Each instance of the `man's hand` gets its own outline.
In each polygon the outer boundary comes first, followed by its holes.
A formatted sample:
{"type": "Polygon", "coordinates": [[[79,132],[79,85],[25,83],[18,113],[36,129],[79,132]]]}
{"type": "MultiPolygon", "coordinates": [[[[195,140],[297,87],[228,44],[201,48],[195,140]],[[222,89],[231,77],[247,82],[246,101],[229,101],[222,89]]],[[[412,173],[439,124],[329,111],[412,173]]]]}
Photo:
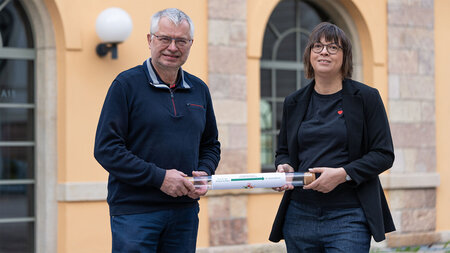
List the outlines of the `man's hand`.
{"type": "MultiPolygon", "coordinates": [[[[191,198],[194,199],[196,199],[200,197],[200,196],[204,196],[207,192],[208,191],[206,187],[206,186],[203,188],[195,188],[195,186],[193,191],[189,191],[187,195],[191,198]]],[[[208,176],[208,174],[204,171],[193,171],[192,173],[193,177],[206,176],[208,176]]],[[[205,183],[206,185],[206,182],[205,183]]]]}
{"type": "Polygon", "coordinates": [[[175,169],[170,169],[172,170],[167,170],[162,184],[160,190],[169,195],[173,197],[177,197],[187,195],[189,191],[194,191],[195,187],[184,177],[188,176],[184,173],[175,169]]]}
{"type": "MultiPolygon", "coordinates": [[[[288,164],[281,164],[277,166],[277,172],[281,173],[294,172],[294,169],[288,164]]],[[[288,183],[280,187],[276,187],[272,188],[274,190],[280,192],[286,190],[290,190],[294,189],[294,186],[291,184],[288,183]]]]}
{"type": "Polygon", "coordinates": [[[321,173],[320,177],[314,181],[310,184],[303,187],[303,189],[310,189],[324,193],[327,193],[331,191],[340,184],[345,182],[345,179],[347,174],[343,168],[317,167],[319,168],[314,168],[308,170],[312,173],[321,173]]]}

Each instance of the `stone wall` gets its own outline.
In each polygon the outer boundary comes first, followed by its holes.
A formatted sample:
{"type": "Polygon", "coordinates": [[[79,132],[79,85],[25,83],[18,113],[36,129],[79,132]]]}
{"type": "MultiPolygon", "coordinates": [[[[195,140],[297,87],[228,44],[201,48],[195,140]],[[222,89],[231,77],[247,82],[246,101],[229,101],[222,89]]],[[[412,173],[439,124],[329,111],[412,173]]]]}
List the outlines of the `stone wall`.
{"type": "MultiPolygon", "coordinates": [[[[213,100],[219,131],[219,139],[222,145],[222,157],[217,172],[218,174],[241,173],[247,173],[247,116],[246,71],[247,19],[246,0],[208,0],[208,7],[208,66],[209,78],[208,82],[213,100]]],[[[225,195],[213,195],[208,198],[210,246],[247,244],[247,196],[225,195]]]]}
{"type": "MultiPolygon", "coordinates": [[[[434,0],[388,0],[388,44],[389,112],[391,128],[395,147],[396,160],[390,173],[397,175],[424,175],[436,172],[435,114],[434,45],[434,0]]],[[[422,188],[419,183],[416,188],[405,188],[391,189],[389,193],[391,209],[398,232],[390,234],[387,242],[389,246],[396,246],[420,244],[429,244],[439,240],[439,236],[435,233],[436,221],[436,187],[422,188]]]]}

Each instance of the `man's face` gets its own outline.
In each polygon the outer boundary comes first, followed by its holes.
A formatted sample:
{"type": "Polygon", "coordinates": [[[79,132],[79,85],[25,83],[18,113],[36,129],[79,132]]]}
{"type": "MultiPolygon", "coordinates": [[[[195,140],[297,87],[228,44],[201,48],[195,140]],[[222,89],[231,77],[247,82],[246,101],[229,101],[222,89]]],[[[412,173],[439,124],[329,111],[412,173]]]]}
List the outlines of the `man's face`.
{"type": "Polygon", "coordinates": [[[152,62],[156,69],[165,70],[178,70],[186,61],[188,57],[192,43],[190,35],[190,27],[188,22],[184,20],[177,26],[171,20],[166,17],[162,17],[159,22],[159,28],[154,35],[148,34],[147,37],[152,57],[152,62]],[[177,41],[170,38],[178,39],[178,43],[177,41]],[[169,44],[167,43],[168,39],[170,40],[169,44]]]}

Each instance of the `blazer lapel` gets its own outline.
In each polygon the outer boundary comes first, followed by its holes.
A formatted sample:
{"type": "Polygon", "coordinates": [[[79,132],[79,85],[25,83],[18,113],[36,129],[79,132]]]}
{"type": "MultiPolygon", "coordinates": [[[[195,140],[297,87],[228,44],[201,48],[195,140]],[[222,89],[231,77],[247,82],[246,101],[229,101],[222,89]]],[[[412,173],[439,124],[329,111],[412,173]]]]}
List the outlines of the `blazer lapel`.
{"type": "Polygon", "coordinates": [[[362,141],[364,122],[364,116],[362,98],[358,95],[359,89],[352,84],[350,80],[346,79],[343,83],[343,104],[344,116],[346,124],[347,131],[348,145],[349,156],[350,160],[358,158],[361,152],[362,144],[361,139],[362,141]]]}
{"type": "Polygon", "coordinates": [[[299,163],[297,153],[298,155],[298,142],[297,137],[299,128],[307,110],[314,86],[314,82],[311,82],[303,92],[298,94],[291,103],[286,106],[287,128],[288,148],[291,162],[295,164],[291,164],[296,171],[299,163]]]}

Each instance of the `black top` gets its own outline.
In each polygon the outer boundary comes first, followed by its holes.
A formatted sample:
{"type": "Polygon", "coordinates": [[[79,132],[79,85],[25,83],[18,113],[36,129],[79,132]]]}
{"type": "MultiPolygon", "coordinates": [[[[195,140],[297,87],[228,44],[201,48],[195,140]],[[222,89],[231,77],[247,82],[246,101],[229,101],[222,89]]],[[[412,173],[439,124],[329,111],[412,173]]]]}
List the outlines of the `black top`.
{"type": "MultiPolygon", "coordinates": [[[[342,91],[329,95],[322,95],[313,91],[305,117],[299,128],[297,138],[299,149],[298,157],[299,161],[298,171],[305,172],[310,168],[317,167],[325,167],[338,168],[343,166],[348,163],[347,133],[342,106],[342,91]]],[[[359,202],[354,189],[347,182],[339,185],[329,193],[323,193],[312,190],[305,190],[301,187],[297,187],[292,194],[291,199],[309,203],[321,207],[333,207],[337,208],[354,207],[359,207],[359,202]]]]}

